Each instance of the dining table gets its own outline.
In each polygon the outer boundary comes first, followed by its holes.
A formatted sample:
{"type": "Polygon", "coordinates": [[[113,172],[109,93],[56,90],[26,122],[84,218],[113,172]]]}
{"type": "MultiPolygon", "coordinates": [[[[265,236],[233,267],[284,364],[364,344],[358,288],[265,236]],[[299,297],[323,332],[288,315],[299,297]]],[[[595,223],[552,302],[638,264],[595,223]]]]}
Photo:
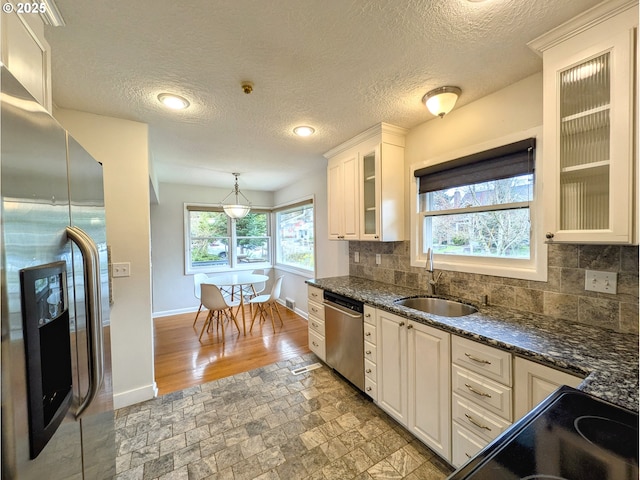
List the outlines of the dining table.
{"type": "Polygon", "coordinates": [[[253,285],[259,283],[267,282],[269,278],[267,275],[248,272],[239,272],[235,273],[228,273],[209,276],[205,283],[216,285],[220,288],[227,287],[231,287],[232,300],[235,293],[235,288],[238,287],[240,299],[239,309],[242,313],[243,333],[246,337],[246,325],[244,317],[245,312],[244,289],[243,287],[253,285]]]}

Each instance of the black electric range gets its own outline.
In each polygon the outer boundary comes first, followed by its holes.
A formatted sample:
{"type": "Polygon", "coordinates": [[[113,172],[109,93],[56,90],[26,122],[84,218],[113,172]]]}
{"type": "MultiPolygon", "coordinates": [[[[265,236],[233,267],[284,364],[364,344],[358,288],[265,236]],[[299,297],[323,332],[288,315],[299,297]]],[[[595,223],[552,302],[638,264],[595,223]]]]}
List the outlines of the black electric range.
{"type": "Polygon", "coordinates": [[[638,451],[639,447],[638,414],[569,387],[563,386],[557,390],[533,410],[492,442],[476,456],[451,475],[448,480],[460,480],[464,479],[483,480],[638,480],[638,451]]]}

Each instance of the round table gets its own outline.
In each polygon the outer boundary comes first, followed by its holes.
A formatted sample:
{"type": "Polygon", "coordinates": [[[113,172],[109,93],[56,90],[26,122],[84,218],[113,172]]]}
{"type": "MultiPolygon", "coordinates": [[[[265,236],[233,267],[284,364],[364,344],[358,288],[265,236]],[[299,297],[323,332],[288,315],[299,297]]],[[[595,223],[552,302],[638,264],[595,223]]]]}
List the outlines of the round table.
{"type": "Polygon", "coordinates": [[[242,287],[246,285],[252,285],[258,283],[267,282],[269,278],[267,275],[250,273],[238,272],[240,273],[230,273],[211,276],[203,283],[213,284],[219,287],[233,287],[240,286],[240,309],[242,312],[243,330],[243,334],[246,335],[246,326],[244,318],[245,311],[244,308],[244,296],[242,293],[242,287]]]}

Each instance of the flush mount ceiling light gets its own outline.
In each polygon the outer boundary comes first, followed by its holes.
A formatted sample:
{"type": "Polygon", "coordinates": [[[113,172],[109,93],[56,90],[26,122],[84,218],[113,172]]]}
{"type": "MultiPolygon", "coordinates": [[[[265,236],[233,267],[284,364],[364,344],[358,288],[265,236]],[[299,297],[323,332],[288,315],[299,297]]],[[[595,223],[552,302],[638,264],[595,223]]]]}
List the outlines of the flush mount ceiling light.
{"type": "Polygon", "coordinates": [[[158,95],[158,99],[162,104],[171,109],[176,110],[180,110],[185,109],[190,106],[190,102],[183,97],[173,94],[166,93],[162,93],[158,95]]]}
{"type": "Polygon", "coordinates": [[[247,198],[240,192],[238,182],[239,173],[233,173],[235,180],[234,190],[231,191],[221,202],[222,207],[227,216],[233,219],[239,219],[244,217],[251,211],[251,204],[247,198]],[[235,195],[235,204],[225,204],[225,202],[231,195],[235,195]],[[239,202],[239,195],[243,198],[247,204],[246,205],[239,202]]]}
{"type": "Polygon", "coordinates": [[[452,110],[461,92],[460,87],[446,86],[444,87],[440,87],[430,91],[423,96],[422,101],[433,115],[443,118],[448,113],[452,110]]]}
{"type": "Polygon", "coordinates": [[[293,132],[297,135],[302,137],[306,137],[312,135],[315,131],[315,129],[309,126],[298,126],[293,129],[293,132]]]}

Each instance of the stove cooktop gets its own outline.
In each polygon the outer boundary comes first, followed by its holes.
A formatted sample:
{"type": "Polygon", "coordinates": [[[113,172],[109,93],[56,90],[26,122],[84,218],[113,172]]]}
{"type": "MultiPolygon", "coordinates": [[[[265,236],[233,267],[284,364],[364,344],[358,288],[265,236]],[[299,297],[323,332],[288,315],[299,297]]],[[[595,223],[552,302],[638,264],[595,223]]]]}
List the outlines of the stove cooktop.
{"type": "Polygon", "coordinates": [[[531,412],[494,441],[475,457],[450,476],[450,480],[472,479],[477,480],[539,480],[638,480],[638,451],[639,445],[638,414],[614,405],[569,387],[561,387],[531,412]]]}

